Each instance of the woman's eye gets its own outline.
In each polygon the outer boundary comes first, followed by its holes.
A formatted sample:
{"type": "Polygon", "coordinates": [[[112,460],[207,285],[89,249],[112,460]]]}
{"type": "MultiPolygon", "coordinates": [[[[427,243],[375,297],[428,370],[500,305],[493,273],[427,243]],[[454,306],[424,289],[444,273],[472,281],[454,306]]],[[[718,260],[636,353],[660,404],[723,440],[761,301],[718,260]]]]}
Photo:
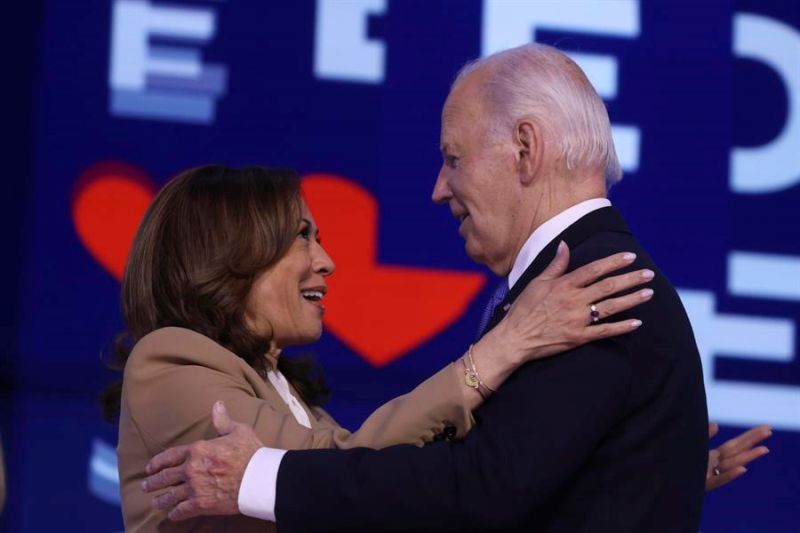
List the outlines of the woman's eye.
{"type": "Polygon", "coordinates": [[[310,228],[308,227],[303,227],[298,234],[298,236],[306,240],[310,240],[310,228]]]}

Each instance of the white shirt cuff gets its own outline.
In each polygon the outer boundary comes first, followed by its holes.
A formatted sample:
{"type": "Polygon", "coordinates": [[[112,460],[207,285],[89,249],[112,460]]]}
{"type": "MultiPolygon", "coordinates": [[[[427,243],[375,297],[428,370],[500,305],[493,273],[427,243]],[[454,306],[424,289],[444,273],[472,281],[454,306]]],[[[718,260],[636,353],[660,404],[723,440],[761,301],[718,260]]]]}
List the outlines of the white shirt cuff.
{"type": "Polygon", "coordinates": [[[275,521],[275,506],[276,500],[277,478],[279,467],[286,450],[263,447],[256,451],[246,467],[240,487],[238,498],[239,511],[244,515],[264,520],[275,521]]]}

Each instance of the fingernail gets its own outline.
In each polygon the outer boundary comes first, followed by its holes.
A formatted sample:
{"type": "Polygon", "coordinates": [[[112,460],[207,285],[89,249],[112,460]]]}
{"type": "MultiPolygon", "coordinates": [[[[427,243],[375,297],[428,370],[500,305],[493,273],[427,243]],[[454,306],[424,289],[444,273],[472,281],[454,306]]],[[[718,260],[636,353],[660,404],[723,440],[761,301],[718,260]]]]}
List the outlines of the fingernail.
{"type": "Polygon", "coordinates": [[[649,280],[653,278],[655,274],[652,270],[651,270],[648,269],[643,271],[642,276],[644,279],[649,280]]]}
{"type": "Polygon", "coordinates": [[[633,319],[630,324],[632,328],[637,328],[641,326],[642,325],[642,321],[637,319],[633,319]]]}
{"type": "Polygon", "coordinates": [[[559,244],[557,249],[557,253],[560,254],[564,252],[566,248],[567,245],[566,245],[565,241],[561,240],[559,244]]]}
{"type": "Polygon", "coordinates": [[[141,483],[141,489],[146,492],[148,489],[148,483],[146,480],[141,483]]]}
{"type": "Polygon", "coordinates": [[[640,296],[644,299],[650,298],[654,293],[654,291],[653,290],[648,288],[649,289],[645,289],[640,292],[640,296]]]}
{"type": "Polygon", "coordinates": [[[627,261],[632,261],[636,259],[637,255],[635,253],[627,252],[623,257],[623,259],[627,261]]]}
{"type": "Polygon", "coordinates": [[[223,402],[221,401],[216,401],[214,405],[214,410],[218,412],[221,412],[223,409],[223,402]]]}

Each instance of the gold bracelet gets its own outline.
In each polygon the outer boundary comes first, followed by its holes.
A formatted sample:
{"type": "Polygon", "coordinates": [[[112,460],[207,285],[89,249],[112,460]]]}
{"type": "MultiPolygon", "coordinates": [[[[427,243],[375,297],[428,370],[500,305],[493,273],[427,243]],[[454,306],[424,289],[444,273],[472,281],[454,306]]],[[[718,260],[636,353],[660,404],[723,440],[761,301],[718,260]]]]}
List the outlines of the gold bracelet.
{"type": "Polygon", "coordinates": [[[484,400],[495,391],[488,386],[481,380],[476,367],[473,356],[473,344],[471,344],[468,349],[467,356],[469,360],[469,366],[467,363],[466,359],[462,356],[461,360],[465,370],[465,384],[471,388],[475,389],[481,396],[484,400]],[[488,394],[483,391],[482,389],[488,390],[488,394]]]}
{"type": "Polygon", "coordinates": [[[460,359],[464,367],[465,384],[469,387],[474,389],[480,393],[479,386],[480,381],[478,377],[470,368],[464,355],[460,359]]]}
{"type": "Polygon", "coordinates": [[[473,357],[473,350],[474,344],[471,344],[468,350],[468,355],[470,362],[472,370],[478,379],[479,386],[483,387],[488,390],[490,394],[494,394],[496,392],[492,389],[481,380],[480,380],[475,363],[473,357]]]}

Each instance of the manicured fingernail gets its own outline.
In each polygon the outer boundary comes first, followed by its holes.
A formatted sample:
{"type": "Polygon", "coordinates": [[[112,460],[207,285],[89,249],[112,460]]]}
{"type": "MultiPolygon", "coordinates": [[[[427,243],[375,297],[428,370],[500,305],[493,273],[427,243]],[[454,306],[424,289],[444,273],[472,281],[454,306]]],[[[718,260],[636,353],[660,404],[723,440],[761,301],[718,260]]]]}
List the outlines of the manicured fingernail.
{"type": "Polygon", "coordinates": [[[637,328],[641,326],[642,325],[642,321],[637,319],[635,319],[630,322],[631,329],[632,328],[637,328]]]}
{"type": "Polygon", "coordinates": [[[652,270],[651,270],[648,269],[643,271],[642,276],[644,279],[649,280],[653,278],[655,274],[652,270]]]}
{"type": "Polygon", "coordinates": [[[148,483],[146,480],[141,483],[141,489],[146,492],[148,489],[148,483]]]}
{"type": "Polygon", "coordinates": [[[628,252],[623,255],[623,259],[627,261],[632,261],[636,259],[636,254],[628,252]]]}
{"type": "Polygon", "coordinates": [[[641,298],[645,299],[649,298],[654,294],[653,290],[648,288],[641,291],[640,294],[641,298]]]}
{"type": "Polygon", "coordinates": [[[566,249],[567,245],[566,244],[564,240],[560,241],[557,249],[557,253],[559,254],[563,253],[566,249]]]}
{"type": "Polygon", "coordinates": [[[223,410],[223,402],[221,401],[216,401],[213,407],[215,411],[219,413],[220,412],[223,410]]]}

